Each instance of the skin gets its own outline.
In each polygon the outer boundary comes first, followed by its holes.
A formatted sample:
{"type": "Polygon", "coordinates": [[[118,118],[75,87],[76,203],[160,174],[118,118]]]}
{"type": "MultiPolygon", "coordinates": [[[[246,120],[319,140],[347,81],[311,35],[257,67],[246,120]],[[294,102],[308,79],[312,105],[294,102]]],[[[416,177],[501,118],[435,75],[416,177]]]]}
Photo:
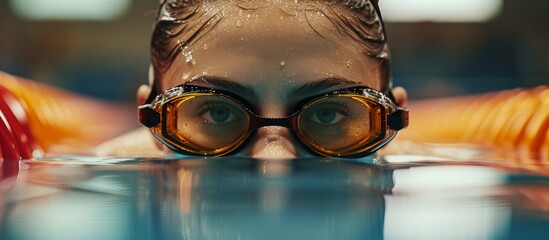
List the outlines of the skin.
{"type": "MultiPolygon", "coordinates": [[[[367,86],[381,91],[381,78],[377,70],[379,63],[377,59],[363,54],[352,44],[346,44],[354,40],[347,36],[339,33],[333,24],[323,15],[315,11],[296,11],[300,7],[293,1],[266,1],[265,7],[252,10],[244,10],[227,1],[213,3],[209,2],[203,5],[215,11],[222,11],[224,16],[218,24],[201,38],[192,44],[186,46],[164,75],[161,84],[161,91],[184,83],[216,88],[235,92],[257,107],[259,115],[267,117],[282,117],[290,115],[291,106],[303,99],[330,91],[355,86],[367,86]],[[230,82],[246,87],[249,91],[240,91],[223,82],[196,79],[209,76],[220,77],[230,82]],[[305,91],[295,92],[300,86],[318,84],[318,88],[310,88],[305,91]]],[[[265,159],[287,159],[310,156],[309,152],[304,149],[285,127],[269,126],[260,129],[237,155],[265,159]]],[[[138,102],[142,104],[150,93],[150,86],[144,85],[139,88],[137,95],[138,102]]],[[[401,88],[393,89],[398,105],[404,105],[407,93],[401,88]]],[[[335,9],[344,13],[346,7],[335,9]]]]}

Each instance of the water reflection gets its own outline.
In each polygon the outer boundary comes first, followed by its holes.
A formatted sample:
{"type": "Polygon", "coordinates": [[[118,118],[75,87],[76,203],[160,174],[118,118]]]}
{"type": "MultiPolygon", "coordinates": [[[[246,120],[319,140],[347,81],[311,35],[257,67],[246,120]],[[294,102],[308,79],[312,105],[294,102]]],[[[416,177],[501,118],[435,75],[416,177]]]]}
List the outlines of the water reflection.
{"type": "Polygon", "coordinates": [[[384,202],[383,196],[392,186],[391,174],[382,168],[355,166],[351,168],[349,164],[331,161],[309,160],[286,162],[264,162],[251,159],[238,159],[229,161],[223,160],[166,162],[161,169],[147,173],[140,184],[156,190],[144,205],[152,210],[148,225],[158,225],[150,237],[193,239],[348,239],[381,238],[383,229],[384,202]],[[265,172],[266,164],[280,165],[274,169],[287,168],[283,175],[279,172],[274,175],[265,172]]]}
{"type": "Polygon", "coordinates": [[[299,159],[291,161],[266,161],[242,158],[222,158],[185,160],[80,158],[25,162],[15,182],[13,177],[2,182],[0,194],[0,239],[531,239],[549,233],[544,225],[548,225],[549,188],[546,176],[518,174],[492,167],[447,165],[399,166],[321,159],[299,159]]]}
{"type": "Polygon", "coordinates": [[[383,233],[384,202],[383,195],[392,189],[392,171],[382,167],[316,159],[307,159],[284,162],[273,162],[250,159],[202,159],[198,160],[139,160],[110,165],[75,164],[67,165],[59,161],[43,161],[28,163],[28,170],[19,176],[18,182],[10,194],[3,224],[3,239],[228,239],[300,239],[304,238],[325,239],[346,239],[381,238],[383,233]],[[29,226],[36,226],[29,232],[29,226]]]}

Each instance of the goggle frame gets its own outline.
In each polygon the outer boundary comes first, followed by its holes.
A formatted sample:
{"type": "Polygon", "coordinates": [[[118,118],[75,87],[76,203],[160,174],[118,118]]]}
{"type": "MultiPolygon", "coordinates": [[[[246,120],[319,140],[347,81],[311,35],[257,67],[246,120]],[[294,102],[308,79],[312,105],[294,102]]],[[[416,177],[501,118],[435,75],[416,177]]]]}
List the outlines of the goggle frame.
{"type": "Polygon", "coordinates": [[[140,123],[149,128],[155,137],[173,151],[187,155],[206,156],[222,156],[234,152],[245,144],[257,129],[267,126],[280,126],[288,128],[305,148],[317,155],[329,157],[339,157],[356,158],[370,155],[384,146],[393,139],[398,131],[408,126],[409,120],[409,114],[407,109],[397,106],[392,95],[388,96],[376,90],[366,87],[351,87],[315,96],[302,100],[296,105],[294,113],[289,116],[281,118],[267,118],[257,115],[253,110],[253,106],[239,96],[231,92],[200,86],[183,84],[171,88],[156,96],[151,102],[138,107],[138,114],[140,123]],[[369,102],[381,106],[381,127],[379,136],[365,143],[362,148],[346,153],[330,153],[332,150],[323,150],[306,139],[299,126],[298,119],[300,114],[309,106],[319,100],[332,96],[360,97],[369,102]],[[230,100],[242,107],[244,111],[248,113],[249,119],[248,127],[245,133],[232,144],[214,151],[197,150],[191,148],[192,143],[186,143],[184,138],[173,134],[173,129],[168,129],[175,124],[168,122],[173,119],[173,107],[183,98],[192,94],[216,96],[222,97],[230,100]]]}

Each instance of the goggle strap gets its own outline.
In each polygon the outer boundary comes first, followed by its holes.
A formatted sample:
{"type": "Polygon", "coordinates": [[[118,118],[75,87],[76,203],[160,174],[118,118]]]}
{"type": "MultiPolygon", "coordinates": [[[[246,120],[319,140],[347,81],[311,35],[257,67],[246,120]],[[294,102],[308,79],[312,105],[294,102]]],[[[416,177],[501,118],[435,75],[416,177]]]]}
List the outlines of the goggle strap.
{"type": "Polygon", "coordinates": [[[155,83],[154,82],[151,86],[151,91],[149,95],[145,101],[145,104],[151,104],[159,93],[158,94],[158,89],[155,83]]]}
{"type": "Polygon", "coordinates": [[[160,123],[160,113],[156,112],[152,107],[151,104],[146,104],[138,107],[138,118],[140,123],[149,128],[152,128],[156,126],[160,123]]]}
{"type": "Polygon", "coordinates": [[[397,111],[394,112],[388,115],[388,124],[391,129],[398,131],[407,127],[409,123],[409,111],[406,109],[402,108],[398,108],[397,111]]]}

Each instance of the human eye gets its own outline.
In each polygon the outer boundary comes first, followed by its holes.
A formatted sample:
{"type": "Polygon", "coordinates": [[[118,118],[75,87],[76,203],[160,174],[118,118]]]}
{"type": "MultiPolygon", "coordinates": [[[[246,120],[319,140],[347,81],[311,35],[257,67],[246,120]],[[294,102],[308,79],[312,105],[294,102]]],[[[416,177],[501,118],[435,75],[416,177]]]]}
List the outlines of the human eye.
{"type": "Polygon", "coordinates": [[[370,109],[363,99],[353,97],[343,96],[330,96],[322,98],[311,103],[304,109],[298,119],[299,132],[303,138],[307,139],[316,145],[328,149],[344,149],[355,146],[356,144],[364,141],[372,136],[372,130],[370,120],[370,109]]]}
{"type": "Polygon", "coordinates": [[[178,104],[178,113],[176,122],[177,126],[177,135],[181,138],[190,143],[210,149],[216,149],[225,147],[237,141],[245,134],[249,126],[249,118],[248,114],[242,106],[233,100],[219,96],[196,96],[178,104]]]}
{"type": "Polygon", "coordinates": [[[225,103],[221,102],[205,102],[198,110],[198,115],[202,120],[204,124],[218,125],[229,124],[237,120],[240,111],[237,111],[234,106],[231,106],[225,103]]]}
{"type": "Polygon", "coordinates": [[[345,105],[341,103],[331,102],[326,102],[313,107],[309,112],[307,117],[311,123],[317,124],[325,126],[332,126],[337,124],[345,120],[348,116],[348,109],[345,105]]]}

